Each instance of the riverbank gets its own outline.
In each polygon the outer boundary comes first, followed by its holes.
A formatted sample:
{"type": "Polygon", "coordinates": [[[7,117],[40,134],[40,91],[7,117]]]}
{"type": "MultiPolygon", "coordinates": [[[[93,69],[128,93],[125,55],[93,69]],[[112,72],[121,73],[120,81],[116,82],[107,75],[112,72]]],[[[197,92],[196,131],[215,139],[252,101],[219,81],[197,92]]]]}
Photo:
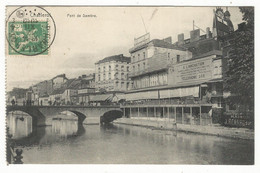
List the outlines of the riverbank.
{"type": "Polygon", "coordinates": [[[153,128],[159,129],[172,130],[180,131],[185,132],[201,134],[218,136],[231,138],[242,139],[250,140],[254,140],[254,131],[250,129],[242,128],[236,128],[226,127],[218,125],[212,125],[202,126],[198,125],[180,124],[175,124],[175,122],[167,119],[155,119],[149,118],[151,119],[137,118],[121,118],[114,121],[114,123],[120,124],[124,124],[138,126],[153,128]]]}

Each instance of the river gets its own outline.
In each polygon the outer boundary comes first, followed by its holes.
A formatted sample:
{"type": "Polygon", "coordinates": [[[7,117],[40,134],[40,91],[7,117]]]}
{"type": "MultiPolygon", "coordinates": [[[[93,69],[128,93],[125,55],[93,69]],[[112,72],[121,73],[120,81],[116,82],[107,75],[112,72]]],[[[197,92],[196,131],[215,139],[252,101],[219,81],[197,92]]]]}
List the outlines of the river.
{"type": "MultiPolygon", "coordinates": [[[[153,130],[148,128],[126,125],[112,124],[104,126],[96,125],[87,125],[79,126],[75,120],[53,120],[52,126],[38,127],[27,137],[22,136],[16,139],[16,147],[23,149],[23,163],[28,164],[38,163],[77,164],[167,164],[254,164],[254,141],[234,139],[212,136],[172,131],[153,130]]],[[[20,133],[25,130],[28,135],[28,130],[23,126],[19,126],[23,129],[16,128],[20,133]]]]}

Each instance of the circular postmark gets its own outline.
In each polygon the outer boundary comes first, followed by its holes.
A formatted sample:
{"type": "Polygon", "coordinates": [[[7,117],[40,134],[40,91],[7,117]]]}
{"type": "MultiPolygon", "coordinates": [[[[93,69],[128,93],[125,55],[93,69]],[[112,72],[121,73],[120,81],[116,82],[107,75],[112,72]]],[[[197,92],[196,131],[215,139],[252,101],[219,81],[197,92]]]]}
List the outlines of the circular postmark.
{"type": "Polygon", "coordinates": [[[43,8],[38,6],[23,6],[18,8],[11,12],[6,21],[6,37],[8,44],[8,55],[20,55],[32,56],[39,55],[48,55],[49,49],[53,42],[55,38],[56,32],[56,26],[53,18],[50,13],[43,8]]]}

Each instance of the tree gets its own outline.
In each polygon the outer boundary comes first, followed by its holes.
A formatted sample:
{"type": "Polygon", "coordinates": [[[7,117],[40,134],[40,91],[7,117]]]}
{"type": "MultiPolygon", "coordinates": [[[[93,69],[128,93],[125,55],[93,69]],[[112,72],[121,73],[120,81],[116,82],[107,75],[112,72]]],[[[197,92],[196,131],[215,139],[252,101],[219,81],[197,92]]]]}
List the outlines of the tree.
{"type": "Polygon", "coordinates": [[[240,11],[242,12],[243,16],[244,24],[245,26],[232,33],[232,39],[230,42],[230,48],[229,55],[227,61],[228,68],[226,72],[225,83],[225,89],[231,92],[235,96],[229,98],[229,101],[236,104],[243,105],[247,109],[251,107],[251,110],[254,104],[254,7],[240,7],[240,11]]]}

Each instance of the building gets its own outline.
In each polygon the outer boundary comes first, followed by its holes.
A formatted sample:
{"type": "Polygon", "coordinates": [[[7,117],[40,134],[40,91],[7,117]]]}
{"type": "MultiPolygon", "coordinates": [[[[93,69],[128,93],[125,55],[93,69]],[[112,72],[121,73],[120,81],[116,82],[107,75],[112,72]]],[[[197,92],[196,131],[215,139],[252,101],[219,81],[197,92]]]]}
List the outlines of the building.
{"type": "Polygon", "coordinates": [[[53,87],[53,90],[55,90],[55,89],[63,87],[64,84],[66,84],[64,83],[68,81],[68,79],[65,74],[62,74],[58,75],[51,79],[53,87]]]}
{"type": "Polygon", "coordinates": [[[62,75],[58,75],[53,78],[49,80],[45,80],[36,84],[31,87],[31,89],[34,95],[34,102],[36,105],[40,105],[40,101],[39,98],[44,96],[49,95],[55,90],[59,88],[64,87],[64,86],[68,79],[67,78],[65,74],[60,74],[62,75]]]}
{"type": "Polygon", "coordinates": [[[12,100],[16,103],[14,104],[23,105],[23,103],[25,100],[26,94],[28,91],[28,89],[20,88],[13,88],[12,91],[7,92],[7,104],[11,104],[12,100]]]}
{"type": "Polygon", "coordinates": [[[191,58],[192,55],[190,51],[186,51],[187,49],[173,45],[172,42],[172,38],[170,37],[161,40],[157,39],[150,40],[150,36],[145,35],[136,39],[135,40],[134,47],[129,50],[129,52],[131,55],[131,73],[138,74],[138,73],[142,73],[147,67],[147,63],[148,59],[157,54],[164,53],[166,53],[168,58],[173,62],[178,62],[191,58]],[[145,39],[147,36],[149,39],[145,39]],[[137,41],[140,40],[139,42],[137,41]]]}
{"type": "Polygon", "coordinates": [[[64,88],[58,88],[53,91],[49,96],[50,105],[60,105],[65,104],[64,91],[65,93],[66,88],[62,87],[64,88]]]}
{"type": "MultiPolygon", "coordinates": [[[[90,93],[94,93],[95,92],[95,88],[89,88],[95,86],[95,81],[94,74],[89,74],[91,75],[84,75],[77,77],[79,78],[67,79],[65,83],[62,83],[60,88],[55,89],[50,95],[50,101],[53,103],[64,105],[74,105],[83,104],[82,102],[86,103],[86,98],[90,93]]],[[[90,99],[87,99],[87,104],[89,100],[90,99]]]]}
{"type": "Polygon", "coordinates": [[[131,71],[129,75],[133,83],[130,90],[150,87],[166,85],[168,82],[168,69],[170,65],[179,62],[192,58],[192,54],[185,48],[180,47],[176,46],[171,43],[171,37],[167,38],[162,40],[156,39],[151,41],[147,40],[147,42],[143,42],[143,44],[135,43],[134,47],[129,50],[131,54],[131,71]]]}
{"type": "Polygon", "coordinates": [[[121,55],[116,55],[104,58],[96,63],[95,64],[95,83],[97,91],[97,92],[101,92],[106,91],[104,92],[115,91],[125,91],[129,88],[130,84],[130,80],[129,79],[128,74],[130,70],[130,58],[128,57],[123,56],[123,54],[119,54],[121,55]]]}
{"type": "Polygon", "coordinates": [[[49,95],[43,95],[39,97],[39,105],[42,106],[46,106],[50,105],[49,99],[49,95]]]}
{"type": "Polygon", "coordinates": [[[51,94],[53,91],[53,87],[52,80],[47,80],[40,82],[36,84],[31,87],[32,91],[33,92],[35,96],[35,101],[34,99],[35,104],[39,104],[40,106],[40,102],[39,98],[51,94]]]}
{"type": "Polygon", "coordinates": [[[89,105],[90,98],[93,93],[95,93],[95,75],[94,73],[92,74],[79,76],[79,79],[81,79],[80,85],[79,85],[77,97],[78,97],[78,103],[81,105],[89,105]]]}
{"type": "Polygon", "coordinates": [[[136,117],[161,119],[169,118],[175,119],[176,123],[193,124],[199,124],[203,125],[218,122],[223,110],[224,105],[223,101],[226,94],[223,90],[223,78],[226,66],[219,37],[227,34],[233,32],[232,27],[232,23],[229,19],[230,15],[228,12],[224,12],[218,8],[214,13],[213,33],[208,27],[205,34],[201,35],[199,30],[194,28],[190,33],[190,38],[185,40],[183,34],[178,34],[178,41],[172,45],[170,38],[159,40],[154,40],[150,41],[147,35],[139,38],[140,42],[135,40],[134,48],[130,48],[131,58],[131,71],[130,76],[133,81],[133,87],[125,95],[127,103],[121,108],[124,108],[125,117],[136,117]],[[228,16],[224,19],[220,19],[221,16],[228,16]],[[221,15],[222,11],[225,14],[221,15]]]}
{"type": "Polygon", "coordinates": [[[81,81],[82,80],[78,79],[74,78],[75,79],[68,79],[66,83],[65,82],[66,86],[64,87],[66,87],[63,94],[62,95],[62,104],[69,105],[77,104],[78,102],[77,96],[78,92],[78,89],[80,85],[81,81]]]}

